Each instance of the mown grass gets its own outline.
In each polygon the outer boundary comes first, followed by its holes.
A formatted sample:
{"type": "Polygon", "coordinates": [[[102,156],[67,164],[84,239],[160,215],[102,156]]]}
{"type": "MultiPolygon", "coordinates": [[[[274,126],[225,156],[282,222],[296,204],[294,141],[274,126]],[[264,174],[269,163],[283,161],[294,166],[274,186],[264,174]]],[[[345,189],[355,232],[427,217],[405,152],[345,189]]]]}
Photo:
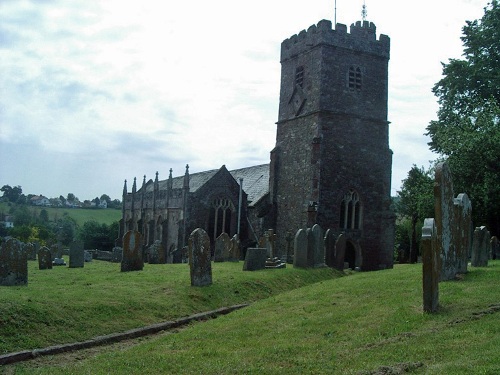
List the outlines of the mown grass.
{"type": "MultiPolygon", "coordinates": [[[[119,351],[102,350],[102,354],[74,363],[63,363],[35,368],[28,363],[15,365],[16,374],[229,374],[241,373],[264,374],[353,374],[410,372],[416,374],[500,374],[500,292],[500,261],[490,261],[488,268],[471,268],[469,273],[459,280],[440,283],[440,311],[435,314],[423,314],[422,308],[421,265],[398,265],[392,270],[367,273],[356,273],[348,277],[333,277],[329,270],[269,270],[257,273],[241,272],[241,265],[226,264],[214,265],[214,286],[203,288],[190,288],[184,280],[179,286],[183,295],[178,301],[189,311],[188,301],[203,300],[209,310],[216,290],[228,294],[214,304],[226,302],[235,296],[249,293],[243,285],[247,283],[249,291],[257,287],[257,301],[248,307],[211,321],[193,324],[190,328],[171,335],[158,335],[138,345],[119,351]],[[315,283],[300,287],[306,275],[317,279],[315,283]],[[277,284],[295,284],[291,290],[278,290],[277,284]],[[239,293],[235,292],[234,285],[238,285],[239,293]]],[[[149,284],[142,284],[143,277],[138,272],[136,289],[141,287],[147,295],[144,300],[154,299],[161,303],[150,290],[149,284]]],[[[148,316],[155,302],[141,309],[148,316]]],[[[183,279],[188,276],[187,270],[180,267],[173,272],[184,273],[183,279]]],[[[116,280],[116,274],[109,279],[116,280]]]]}

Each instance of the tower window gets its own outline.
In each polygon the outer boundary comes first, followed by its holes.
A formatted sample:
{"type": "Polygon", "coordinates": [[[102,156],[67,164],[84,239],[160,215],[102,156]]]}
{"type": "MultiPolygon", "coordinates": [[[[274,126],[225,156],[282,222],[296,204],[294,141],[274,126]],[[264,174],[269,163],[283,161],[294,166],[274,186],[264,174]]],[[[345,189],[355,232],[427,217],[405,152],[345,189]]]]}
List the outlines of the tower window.
{"type": "Polygon", "coordinates": [[[361,229],[362,209],[361,204],[358,193],[351,189],[347,194],[345,194],[341,203],[340,212],[340,228],[345,229],[361,229]]]}
{"type": "Polygon", "coordinates": [[[349,69],[348,78],[348,87],[351,89],[361,90],[362,82],[362,78],[361,69],[358,67],[351,66],[349,69]]]}
{"type": "Polygon", "coordinates": [[[301,87],[301,88],[303,87],[304,73],[304,67],[302,66],[300,66],[296,68],[295,77],[295,84],[301,87]]]}

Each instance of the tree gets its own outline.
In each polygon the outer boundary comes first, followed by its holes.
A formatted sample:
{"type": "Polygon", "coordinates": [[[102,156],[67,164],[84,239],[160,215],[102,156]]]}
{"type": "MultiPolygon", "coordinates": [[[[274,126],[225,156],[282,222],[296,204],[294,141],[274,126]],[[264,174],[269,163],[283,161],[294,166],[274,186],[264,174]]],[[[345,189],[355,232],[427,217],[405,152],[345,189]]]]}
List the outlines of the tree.
{"type": "Polygon", "coordinates": [[[100,224],[93,220],[85,222],[79,231],[79,237],[84,243],[85,248],[90,249],[98,249],[107,251],[111,251],[114,246],[114,242],[117,236],[118,232],[118,223],[116,222],[110,225],[100,224]]]}
{"type": "Polygon", "coordinates": [[[431,176],[431,170],[427,171],[423,168],[419,168],[414,164],[408,173],[408,177],[404,180],[400,191],[398,191],[399,201],[397,204],[397,209],[398,213],[410,219],[411,224],[410,243],[410,262],[414,263],[417,262],[418,256],[417,225],[422,223],[426,217],[434,217],[434,209],[433,180],[431,176]]]}
{"type": "Polygon", "coordinates": [[[18,201],[22,194],[22,190],[21,186],[18,186],[12,187],[9,185],[5,185],[0,189],[3,193],[3,197],[7,198],[10,202],[15,203],[18,201]]]}
{"type": "Polygon", "coordinates": [[[108,205],[110,204],[111,200],[111,198],[106,194],[102,194],[100,198],[100,201],[106,201],[108,205]]]}
{"type": "Polygon", "coordinates": [[[500,59],[500,6],[498,0],[493,0],[484,9],[484,14],[481,20],[467,21],[461,39],[464,46],[464,59],[450,59],[448,63],[443,65],[443,78],[434,85],[433,92],[439,99],[438,120],[430,122],[426,134],[431,136],[430,149],[438,153],[446,159],[452,172],[455,191],[468,193],[473,205],[473,219],[476,225],[487,225],[493,234],[500,235],[500,59]]]}

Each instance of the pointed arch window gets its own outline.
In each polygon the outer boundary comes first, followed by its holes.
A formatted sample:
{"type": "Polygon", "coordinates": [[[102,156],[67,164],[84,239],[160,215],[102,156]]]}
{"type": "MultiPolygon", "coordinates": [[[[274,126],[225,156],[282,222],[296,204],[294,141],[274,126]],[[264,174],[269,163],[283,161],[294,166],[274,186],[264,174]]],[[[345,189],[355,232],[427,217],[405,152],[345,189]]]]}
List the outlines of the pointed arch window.
{"type": "Polygon", "coordinates": [[[218,197],[212,201],[210,219],[210,227],[213,231],[213,240],[215,240],[218,236],[224,232],[231,236],[234,233],[231,233],[231,224],[233,217],[232,217],[235,211],[235,207],[231,200],[225,197],[218,197]]]}
{"type": "Polygon", "coordinates": [[[361,90],[362,84],[362,75],[361,68],[352,66],[349,68],[348,77],[348,86],[350,89],[361,90]]]}
{"type": "Polygon", "coordinates": [[[362,211],[362,205],[358,194],[355,190],[351,190],[345,194],[342,200],[340,210],[340,229],[361,229],[362,211]]]}

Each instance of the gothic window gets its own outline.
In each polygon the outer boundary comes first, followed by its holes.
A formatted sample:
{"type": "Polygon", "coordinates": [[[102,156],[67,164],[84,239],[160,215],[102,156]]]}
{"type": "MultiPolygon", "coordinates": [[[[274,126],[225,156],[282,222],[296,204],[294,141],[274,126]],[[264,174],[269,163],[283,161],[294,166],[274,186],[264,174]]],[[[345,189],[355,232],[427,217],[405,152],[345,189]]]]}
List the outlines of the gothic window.
{"type": "Polygon", "coordinates": [[[232,202],[228,199],[224,197],[218,197],[212,201],[211,213],[210,214],[210,228],[213,232],[213,240],[215,240],[218,236],[224,232],[231,236],[234,233],[231,233],[231,224],[232,216],[235,211],[235,208],[232,202]]]}
{"type": "Polygon", "coordinates": [[[362,82],[362,78],[361,69],[358,67],[351,66],[349,69],[348,78],[348,87],[351,89],[361,90],[362,82]]]}
{"type": "Polygon", "coordinates": [[[296,68],[295,77],[295,84],[300,87],[302,88],[303,87],[304,73],[304,67],[302,66],[300,66],[296,68]]]}
{"type": "Polygon", "coordinates": [[[361,229],[362,208],[358,193],[351,189],[347,194],[345,194],[341,203],[340,216],[340,229],[361,229]]]}

